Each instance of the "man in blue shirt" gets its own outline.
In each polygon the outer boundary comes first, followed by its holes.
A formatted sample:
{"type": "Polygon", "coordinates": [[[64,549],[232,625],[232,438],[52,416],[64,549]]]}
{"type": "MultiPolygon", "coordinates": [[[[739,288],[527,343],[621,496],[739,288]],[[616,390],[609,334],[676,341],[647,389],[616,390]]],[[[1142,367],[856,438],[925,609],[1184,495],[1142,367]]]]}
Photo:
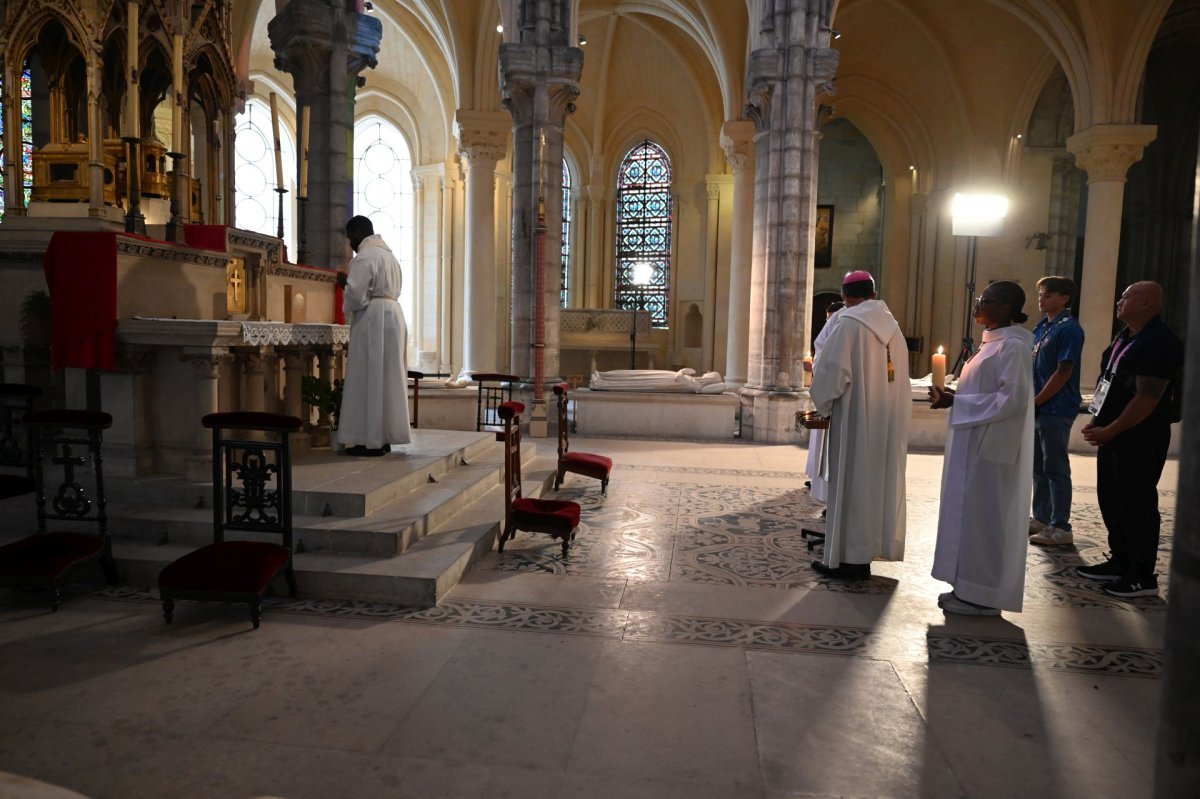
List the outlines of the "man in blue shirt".
{"type": "Polygon", "coordinates": [[[1070,520],[1072,486],[1068,447],[1071,430],[1081,402],[1079,367],[1084,341],[1084,331],[1068,308],[1078,291],[1073,280],[1059,275],[1041,278],[1037,284],[1040,310],[1046,315],[1034,329],[1033,362],[1035,421],[1033,516],[1030,521],[1030,543],[1041,546],[1067,546],[1073,544],[1070,520]]]}

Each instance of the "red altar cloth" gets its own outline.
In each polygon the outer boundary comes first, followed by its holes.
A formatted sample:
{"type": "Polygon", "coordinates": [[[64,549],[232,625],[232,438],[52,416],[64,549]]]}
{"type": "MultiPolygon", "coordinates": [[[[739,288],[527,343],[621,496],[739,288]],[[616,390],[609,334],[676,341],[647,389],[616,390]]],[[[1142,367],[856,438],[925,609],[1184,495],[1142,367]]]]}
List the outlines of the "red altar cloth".
{"type": "Polygon", "coordinates": [[[68,367],[112,370],[115,365],[115,332],[117,324],[117,255],[116,240],[118,233],[72,232],[55,232],[43,259],[43,267],[52,303],[51,338],[51,359],[54,370],[68,367]]]}
{"type": "Polygon", "coordinates": [[[190,247],[206,249],[222,252],[227,252],[227,227],[223,225],[185,224],[183,227],[185,244],[190,247]]]}

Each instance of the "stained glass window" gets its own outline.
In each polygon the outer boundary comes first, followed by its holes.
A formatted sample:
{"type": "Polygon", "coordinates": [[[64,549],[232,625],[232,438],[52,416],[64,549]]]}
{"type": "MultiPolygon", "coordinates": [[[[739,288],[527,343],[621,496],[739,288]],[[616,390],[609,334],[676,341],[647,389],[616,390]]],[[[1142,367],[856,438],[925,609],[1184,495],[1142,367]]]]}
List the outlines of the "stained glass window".
{"type": "Polygon", "coordinates": [[[630,150],[620,164],[617,181],[617,229],[615,303],[617,308],[650,311],[653,327],[664,328],[669,326],[668,298],[670,283],[671,234],[672,224],[671,167],[669,156],[661,146],[649,140],[645,140],[630,150]],[[649,274],[649,282],[643,285],[636,285],[633,275],[643,271],[649,274]]]}
{"type": "MultiPolygon", "coordinates": [[[[269,105],[258,97],[252,97],[247,101],[240,123],[235,131],[235,217],[237,227],[273,236],[278,233],[279,195],[277,191],[272,125],[269,105]]],[[[280,119],[280,134],[285,194],[283,211],[284,237],[290,258],[297,258],[294,218],[296,191],[296,151],[293,133],[280,119]]]]}
{"type": "MultiPolygon", "coordinates": [[[[371,219],[376,234],[382,237],[399,261],[402,272],[402,289],[399,301],[411,328],[414,324],[413,312],[415,268],[415,212],[411,152],[408,142],[395,124],[380,116],[370,115],[356,122],[354,133],[354,213],[366,216],[371,219]]],[[[410,335],[410,348],[416,340],[410,335]]]]}
{"type": "Polygon", "coordinates": [[[567,308],[569,301],[569,265],[572,215],[571,202],[571,175],[566,161],[564,158],[562,170],[562,227],[561,260],[560,307],[567,308]]]}
{"type": "MultiPolygon", "coordinates": [[[[24,204],[27,208],[30,201],[32,186],[32,153],[33,149],[32,120],[32,84],[30,71],[27,67],[21,74],[20,85],[21,158],[24,204]]],[[[0,219],[3,219],[5,204],[5,171],[6,155],[3,142],[4,128],[4,115],[0,112],[0,219]]],[[[2,77],[0,77],[0,93],[2,93],[2,77]]],[[[9,100],[8,95],[4,94],[4,100],[9,100]]]]}

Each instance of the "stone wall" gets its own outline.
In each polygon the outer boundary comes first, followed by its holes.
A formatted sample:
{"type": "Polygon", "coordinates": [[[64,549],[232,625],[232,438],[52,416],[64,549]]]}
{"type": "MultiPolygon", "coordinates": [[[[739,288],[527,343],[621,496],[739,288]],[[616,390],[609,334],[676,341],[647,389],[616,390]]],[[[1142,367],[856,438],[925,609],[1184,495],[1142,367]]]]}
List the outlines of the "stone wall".
{"type": "Polygon", "coordinates": [[[882,167],[874,148],[853,124],[843,119],[836,119],[822,126],[819,148],[818,205],[834,205],[832,266],[815,270],[814,293],[827,290],[838,291],[842,274],[853,269],[867,269],[878,277],[882,226],[880,202],[882,167]]]}

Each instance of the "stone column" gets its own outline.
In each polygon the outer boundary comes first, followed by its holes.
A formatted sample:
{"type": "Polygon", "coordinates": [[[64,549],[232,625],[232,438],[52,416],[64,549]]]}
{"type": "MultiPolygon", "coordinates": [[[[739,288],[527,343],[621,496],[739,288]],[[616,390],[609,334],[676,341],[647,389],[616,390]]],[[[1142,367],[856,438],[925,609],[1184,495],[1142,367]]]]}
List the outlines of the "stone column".
{"type": "MultiPolygon", "coordinates": [[[[274,361],[274,356],[270,347],[260,347],[236,353],[243,363],[244,373],[241,411],[258,412],[268,411],[266,405],[267,371],[274,361]]],[[[274,408],[268,409],[273,412],[274,408]]]]}
{"type": "Polygon", "coordinates": [[[605,233],[606,207],[609,197],[609,190],[599,183],[585,186],[583,190],[587,212],[580,214],[581,218],[586,220],[586,238],[579,237],[578,242],[584,246],[579,248],[584,254],[584,269],[581,282],[582,290],[582,299],[575,305],[585,308],[599,308],[604,306],[603,259],[605,248],[605,233]]]}
{"type": "MultiPolygon", "coordinates": [[[[194,367],[195,383],[195,413],[197,420],[219,410],[219,390],[218,380],[222,364],[232,361],[232,357],[225,348],[215,348],[210,350],[186,350],[180,357],[182,361],[189,363],[194,367]]],[[[197,424],[196,447],[191,456],[186,458],[186,475],[188,480],[206,482],[212,480],[212,464],[211,431],[197,424]]]]}
{"type": "MultiPolygon", "coordinates": [[[[3,102],[0,106],[0,113],[4,114],[3,136],[4,153],[21,153],[20,92],[20,77],[19,66],[14,58],[10,57],[4,60],[3,89],[3,102]]],[[[5,214],[6,218],[26,215],[23,191],[19,188],[24,185],[20,158],[6,158],[4,163],[6,192],[5,193],[5,214]]]]}
{"type": "Polygon", "coordinates": [[[1119,292],[1116,284],[1125,181],[1128,168],[1140,159],[1145,146],[1155,138],[1157,127],[1146,125],[1096,125],[1072,136],[1067,141],[1067,150],[1075,155],[1076,164],[1088,173],[1088,192],[1080,302],[1080,321],[1086,335],[1081,367],[1082,383],[1087,387],[1094,386],[1102,353],[1111,341],[1115,315],[1115,300],[1119,292]]]}
{"type": "Polygon", "coordinates": [[[703,301],[702,359],[700,369],[705,372],[715,369],[715,330],[717,319],[716,306],[718,259],[718,245],[721,209],[721,183],[728,180],[725,176],[709,175],[706,182],[705,265],[703,301]]]}
{"type": "Polygon", "coordinates": [[[749,121],[727,121],[722,128],[721,143],[728,161],[733,169],[734,186],[729,285],[727,347],[724,378],[727,385],[740,387],[746,384],[747,374],[751,269],[754,219],[754,123],[749,121]]]}
{"type": "Polygon", "coordinates": [[[533,383],[529,430],[532,436],[548,435],[546,381],[559,375],[559,311],[558,290],[560,272],[563,132],[566,116],[574,111],[584,55],[571,38],[577,4],[569,0],[517,0],[519,29],[500,49],[500,67],[503,104],[511,112],[513,129],[512,320],[512,371],[533,383]],[[543,251],[539,257],[539,233],[543,242],[543,251]]]}
{"type": "Polygon", "coordinates": [[[770,0],[759,8],[757,40],[764,45],[752,53],[748,70],[746,115],[755,123],[756,160],[753,258],[747,386],[743,390],[743,434],[762,442],[790,442],[797,439],[793,422],[803,384],[803,358],[809,325],[813,256],[818,124],[817,93],[831,91],[839,53],[829,48],[832,4],[792,0],[770,0]]]}
{"type": "Polygon", "coordinates": [[[382,22],[378,18],[353,11],[337,0],[290,0],[268,24],[268,32],[275,55],[275,67],[292,75],[298,106],[310,106],[309,185],[306,215],[313,222],[306,231],[307,261],[316,266],[343,268],[346,264],[344,225],[352,214],[353,179],[351,162],[355,89],[366,81],[357,75],[367,67],[375,68],[382,35],[382,22]]]}
{"type": "Polygon", "coordinates": [[[497,315],[496,311],[495,204],[494,197],[496,164],[506,154],[509,123],[507,116],[501,112],[481,112],[460,109],[456,115],[456,133],[459,143],[459,153],[466,163],[465,214],[466,231],[464,305],[463,325],[464,359],[461,375],[467,378],[471,372],[496,372],[497,315]]]}

